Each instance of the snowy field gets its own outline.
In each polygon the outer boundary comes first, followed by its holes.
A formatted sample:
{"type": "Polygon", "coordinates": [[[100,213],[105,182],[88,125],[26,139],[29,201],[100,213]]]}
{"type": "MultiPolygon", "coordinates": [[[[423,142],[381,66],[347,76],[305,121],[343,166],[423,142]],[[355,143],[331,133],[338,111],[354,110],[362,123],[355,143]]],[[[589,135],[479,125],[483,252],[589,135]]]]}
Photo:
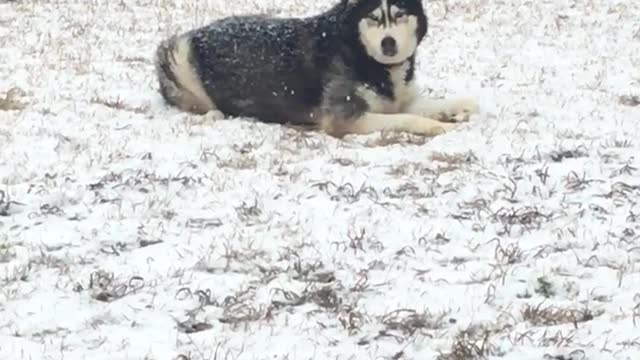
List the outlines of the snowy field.
{"type": "Polygon", "coordinates": [[[112,360],[411,359],[463,360],[468,359],[561,360],[640,359],[640,2],[629,0],[430,0],[430,29],[418,55],[420,83],[435,96],[475,95],[483,111],[455,132],[433,138],[383,133],[342,139],[239,119],[214,122],[165,107],[157,93],[151,55],[160,39],[226,15],[260,11],[278,16],[311,14],[328,8],[330,1],[277,0],[193,1],[150,0],[0,1],[0,359],[112,360]]]}

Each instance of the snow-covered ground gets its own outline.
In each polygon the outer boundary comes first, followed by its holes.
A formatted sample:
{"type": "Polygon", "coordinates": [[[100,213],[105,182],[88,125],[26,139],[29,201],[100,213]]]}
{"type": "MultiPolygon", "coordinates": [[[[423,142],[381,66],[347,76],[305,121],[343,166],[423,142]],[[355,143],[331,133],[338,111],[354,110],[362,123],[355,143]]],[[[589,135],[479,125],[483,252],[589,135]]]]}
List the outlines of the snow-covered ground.
{"type": "Polygon", "coordinates": [[[309,14],[328,8],[329,1],[258,0],[210,1],[130,0],[0,1],[0,359],[241,359],[428,359],[451,360],[494,358],[525,360],[640,359],[640,2],[628,0],[449,0],[429,1],[430,29],[419,55],[420,82],[436,96],[476,95],[483,112],[455,132],[433,138],[379,134],[341,139],[238,119],[213,122],[165,107],[157,94],[151,56],[160,39],[221,16],[258,11],[280,16],[309,14]]]}

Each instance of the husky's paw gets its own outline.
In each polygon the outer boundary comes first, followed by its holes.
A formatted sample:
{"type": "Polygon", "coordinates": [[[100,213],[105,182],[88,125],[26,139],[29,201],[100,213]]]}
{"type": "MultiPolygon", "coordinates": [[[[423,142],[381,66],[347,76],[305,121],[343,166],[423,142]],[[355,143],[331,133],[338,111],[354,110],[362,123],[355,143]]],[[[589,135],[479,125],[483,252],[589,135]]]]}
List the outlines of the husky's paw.
{"type": "Polygon", "coordinates": [[[225,116],[221,111],[217,110],[211,110],[204,114],[203,117],[205,121],[212,121],[214,122],[220,120],[224,120],[225,116]]]}
{"type": "Polygon", "coordinates": [[[471,115],[479,111],[479,105],[473,98],[459,98],[457,99],[444,100],[442,108],[434,118],[440,121],[450,123],[468,122],[471,115]]]}
{"type": "Polygon", "coordinates": [[[449,132],[459,127],[459,124],[455,122],[447,122],[439,121],[439,124],[432,126],[432,128],[436,130],[436,132],[440,133],[444,133],[449,132]]]}
{"type": "Polygon", "coordinates": [[[449,122],[444,122],[431,118],[424,117],[418,116],[418,120],[415,125],[413,132],[426,135],[438,135],[446,133],[451,131],[459,127],[460,125],[459,123],[449,122]]]}

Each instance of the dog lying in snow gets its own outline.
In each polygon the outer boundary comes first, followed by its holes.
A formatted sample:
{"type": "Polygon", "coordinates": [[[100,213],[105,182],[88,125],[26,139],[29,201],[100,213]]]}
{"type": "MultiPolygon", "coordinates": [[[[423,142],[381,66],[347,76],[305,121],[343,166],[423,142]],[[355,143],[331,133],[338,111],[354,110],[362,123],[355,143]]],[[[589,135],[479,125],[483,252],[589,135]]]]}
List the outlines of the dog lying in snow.
{"type": "Polygon", "coordinates": [[[228,17],[162,41],[154,55],[161,96],[170,104],[185,111],[201,114],[215,112],[222,116],[249,117],[265,122],[287,124],[318,130],[339,137],[349,134],[365,134],[377,131],[400,131],[423,134],[434,134],[450,131],[479,109],[473,99],[430,99],[419,96],[415,83],[415,61],[417,48],[427,33],[427,18],[421,0],[342,0],[326,12],[306,18],[277,18],[253,15],[228,17]]]}

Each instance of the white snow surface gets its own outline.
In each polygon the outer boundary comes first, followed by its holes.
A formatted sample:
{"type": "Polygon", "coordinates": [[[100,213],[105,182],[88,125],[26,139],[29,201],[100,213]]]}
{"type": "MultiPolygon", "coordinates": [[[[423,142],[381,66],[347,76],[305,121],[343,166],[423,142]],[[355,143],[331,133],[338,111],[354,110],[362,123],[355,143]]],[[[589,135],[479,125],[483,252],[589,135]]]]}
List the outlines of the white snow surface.
{"type": "Polygon", "coordinates": [[[260,12],[277,16],[306,15],[327,9],[331,1],[264,1],[76,0],[72,1],[22,0],[0,3],[0,100],[0,158],[0,359],[241,359],[557,359],[640,359],[640,105],[640,2],[627,0],[445,0],[428,2],[429,34],[419,49],[418,82],[435,97],[474,96],[483,110],[457,131],[431,138],[405,135],[374,134],[341,139],[243,119],[214,120],[181,112],[164,105],[158,93],[151,57],[160,39],[226,15],[260,12]]]}

